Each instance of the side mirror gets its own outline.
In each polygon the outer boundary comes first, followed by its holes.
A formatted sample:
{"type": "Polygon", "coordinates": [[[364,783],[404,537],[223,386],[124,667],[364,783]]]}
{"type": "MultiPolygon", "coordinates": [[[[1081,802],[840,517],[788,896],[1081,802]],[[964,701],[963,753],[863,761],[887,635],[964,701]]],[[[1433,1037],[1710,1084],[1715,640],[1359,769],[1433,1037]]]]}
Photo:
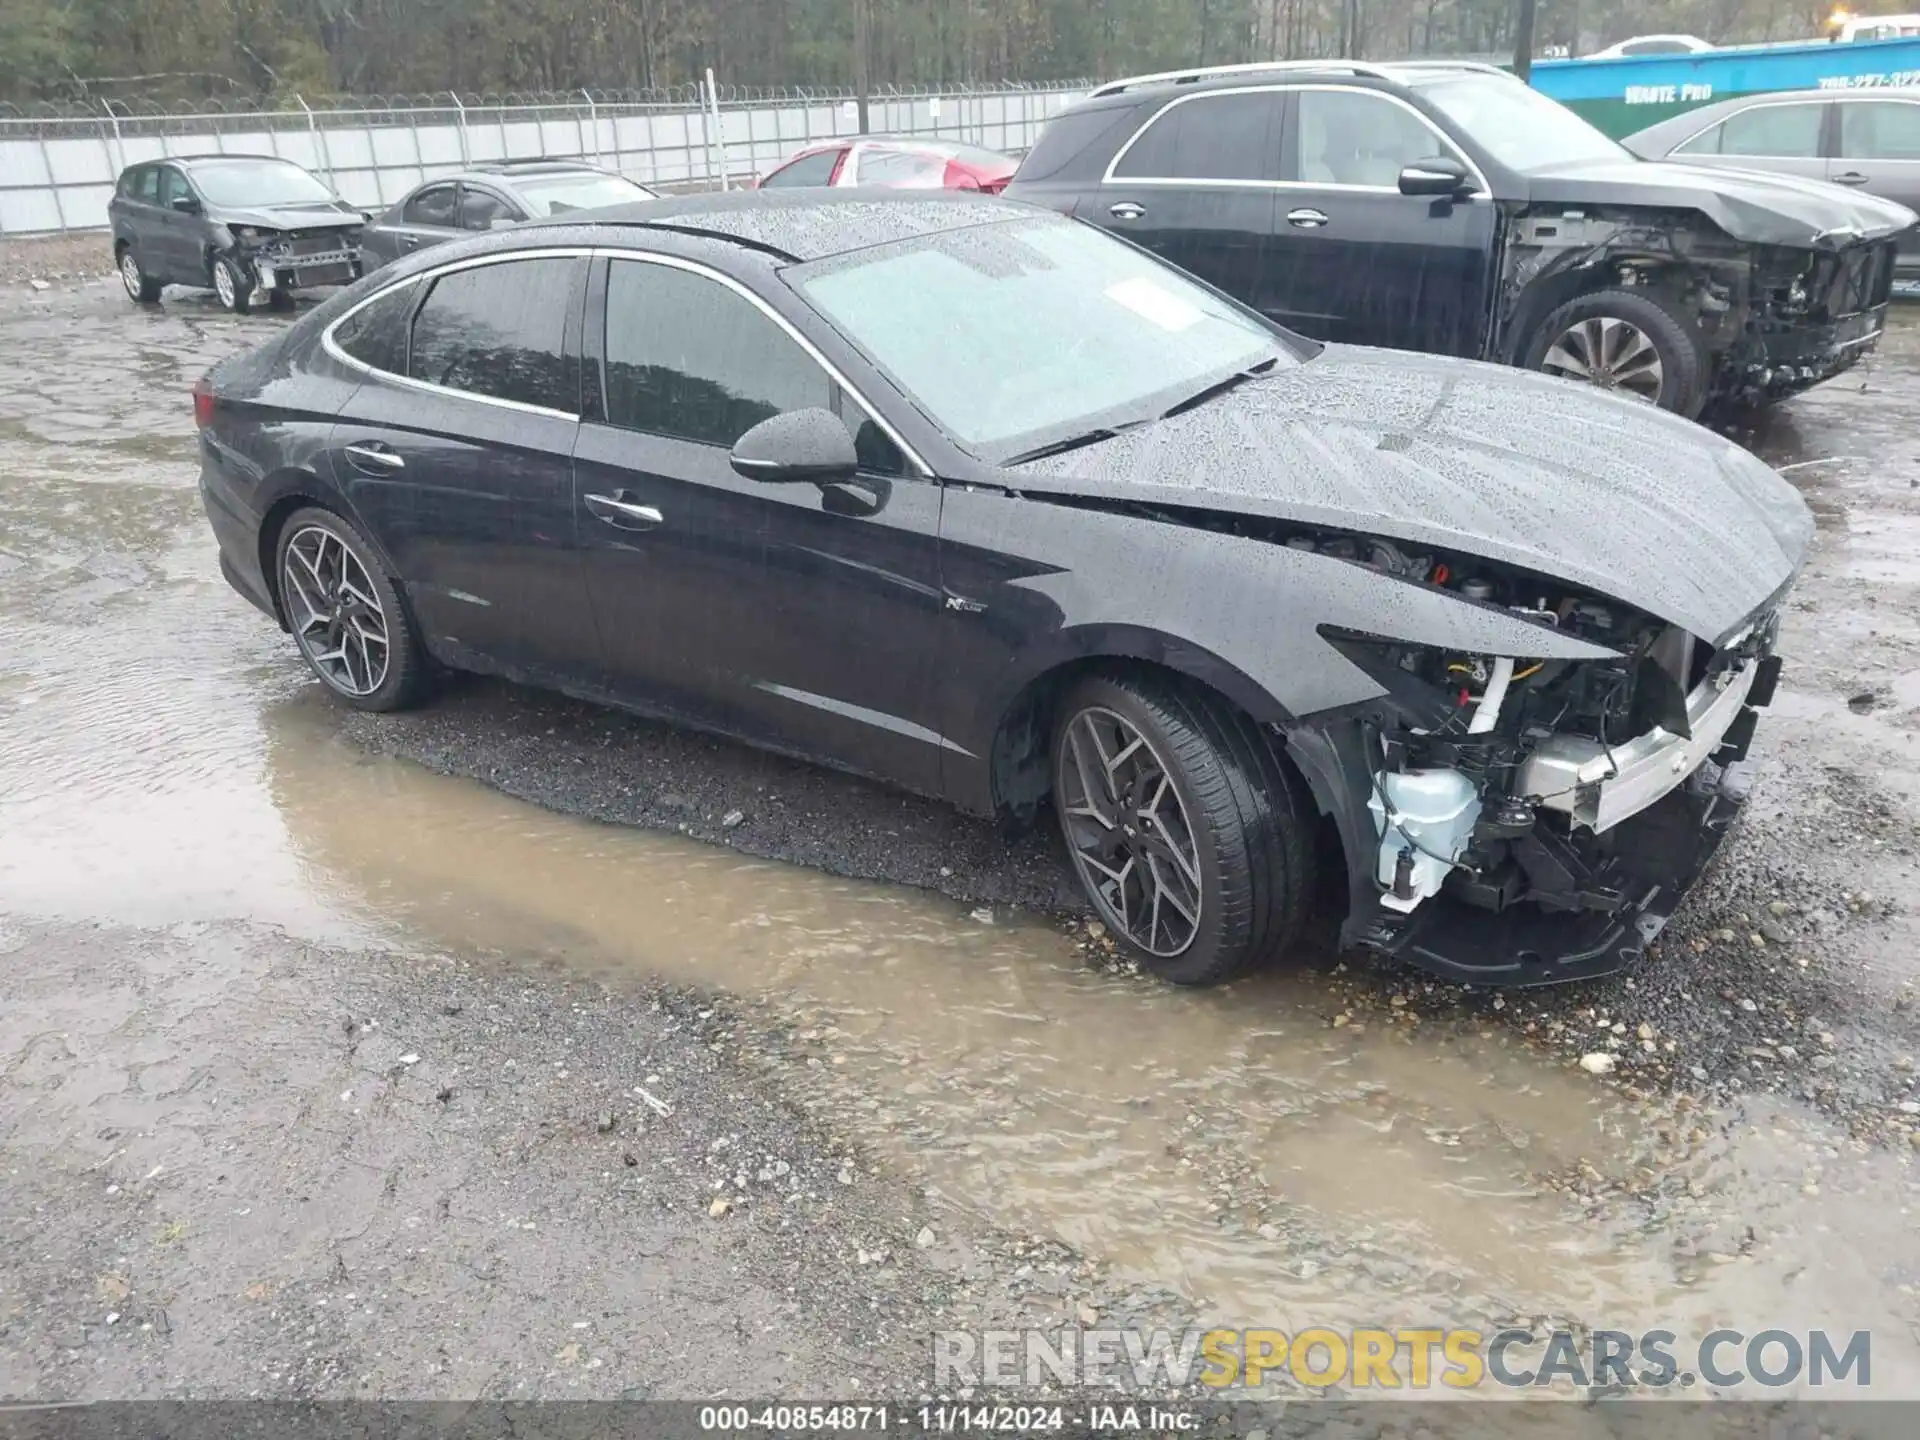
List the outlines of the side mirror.
{"type": "Polygon", "coordinates": [[[1473,182],[1465,166],[1452,157],[1435,156],[1420,160],[1403,168],[1398,177],[1399,193],[1410,196],[1456,196],[1466,193],[1472,188],[1473,182]]]}
{"type": "Polygon", "coordinates": [[[178,212],[188,214],[199,214],[202,208],[198,199],[191,195],[174,196],[171,202],[171,208],[178,212]]]}
{"type": "Polygon", "coordinates": [[[735,443],[730,456],[733,470],[747,478],[770,483],[846,481],[856,473],[858,461],[853,438],[841,420],[825,408],[809,408],[775,415],[751,427],[735,443]]]}

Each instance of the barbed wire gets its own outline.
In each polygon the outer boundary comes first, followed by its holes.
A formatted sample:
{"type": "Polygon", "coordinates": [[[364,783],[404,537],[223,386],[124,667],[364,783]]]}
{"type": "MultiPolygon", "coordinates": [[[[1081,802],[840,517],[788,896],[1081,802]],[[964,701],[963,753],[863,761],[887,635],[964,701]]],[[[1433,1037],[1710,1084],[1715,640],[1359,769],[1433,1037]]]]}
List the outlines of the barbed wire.
{"type": "MultiPolygon", "coordinates": [[[[36,126],[81,127],[89,134],[98,126],[145,128],[152,125],[192,121],[254,124],[263,129],[294,121],[305,125],[334,116],[351,116],[364,123],[371,117],[393,117],[390,123],[405,123],[426,115],[516,112],[533,119],[540,111],[561,112],[697,110],[709,102],[702,86],[689,84],[651,89],[584,88],[565,92],[538,91],[428,92],[259,97],[215,97],[169,101],[113,98],[0,104],[0,124],[9,134],[33,136],[36,126]]],[[[870,103],[1084,92],[1091,80],[1039,83],[1002,82],[944,85],[879,86],[869,92],[870,103]]],[[[717,84],[713,101],[720,106],[842,104],[856,99],[854,90],[843,87],[753,86],[717,84]]]]}

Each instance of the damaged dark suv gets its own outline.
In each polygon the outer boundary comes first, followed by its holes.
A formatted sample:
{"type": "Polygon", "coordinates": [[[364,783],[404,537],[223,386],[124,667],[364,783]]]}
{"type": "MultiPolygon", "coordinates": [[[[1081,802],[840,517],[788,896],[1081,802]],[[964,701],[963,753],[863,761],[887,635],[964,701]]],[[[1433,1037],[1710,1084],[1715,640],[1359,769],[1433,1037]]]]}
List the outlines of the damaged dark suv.
{"type": "Polygon", "coordinates": [[[1091,906],[1146,966],[1180,984],[1219,982],[1292,945],[1327,864],[1342,871],[1342,940],[1465,978],[1522,984],[1592,976],[1634,961],[1706,862],[1742,803],[1740,761],[1777,677],[1776,614],[1813,534],[1799,493],[1751,455],[1695,424],[1604,393],[1493,365],[1305,341],[1134,247],[1045,210],[961,194],[795,189],[658,201],[505,230],[406,257],[324,304],[264,347],[221,363],[196,391],[203,496],[229,582],[283,626],[333,696],[372,711],[419,701],[437,666],[502,674],[728,734],[1018,821],[1052,810],[1091,906]]]}
{"type": "Polygon", "coordinates": [[[1114,82],[1051,122],[1005,192],[1114,230],[1233,294],[1289,328],[1316,338],[1502,361],[1614,388],[1691,417],[1713,402],[1753,403],[1790,394],[1846,370],[1877,344],[1891,287],[1896,240],[1917,218],[1903,207],[1818,181],[1641,160],[1560,105],[1492,67],[1443,61],[1376,66],[1336,60],[1181,72],[1114,82]]]}

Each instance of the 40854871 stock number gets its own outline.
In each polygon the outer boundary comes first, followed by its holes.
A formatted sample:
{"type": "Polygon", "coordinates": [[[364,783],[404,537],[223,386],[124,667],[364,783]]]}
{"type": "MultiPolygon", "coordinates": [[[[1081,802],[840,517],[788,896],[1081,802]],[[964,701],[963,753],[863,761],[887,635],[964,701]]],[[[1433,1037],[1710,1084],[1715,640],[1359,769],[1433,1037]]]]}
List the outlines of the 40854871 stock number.
{"type": "Polygon", "coordinates": [[[938,1434],[961,1432],[986,1432],[1016,1434],[1056,1432],[1064,1429],[1066,1417],[1063,1407],[1022,1405],[926,1405],[915,1408],[852,1404],[703,1405],[697,1414],[700,1430],[716,1432],[803,1432],[860,1431],[938,1434]]]}

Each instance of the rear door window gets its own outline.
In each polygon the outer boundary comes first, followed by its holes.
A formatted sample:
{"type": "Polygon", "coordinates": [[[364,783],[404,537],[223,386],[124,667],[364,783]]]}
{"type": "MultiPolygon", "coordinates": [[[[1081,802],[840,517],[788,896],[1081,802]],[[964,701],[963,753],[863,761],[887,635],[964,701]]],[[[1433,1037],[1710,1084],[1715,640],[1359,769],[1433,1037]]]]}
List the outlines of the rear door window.
{"type": "Polygon", "coordinates": [[[801,156],[766,176],[761,183],[761,188],[826,186],[830,183],[837,163],[843,151],[839,149],[828,149],[809,155],[801,156]]]}
{"type": "Polygon", "coordinates": [[[1799,104],[1764,105],[1738,112],[1681,147],[1676,153],[1779,158],[1813,159],[1819,157],[1825,102],[1799,104]]]}
{"type": "Polygon", "coordinates": [[[130,192],[136,200],[149,204],[157,204],[159,189],[159,171],[157,167],[148,166],[141,169],[134,176],[130,192]]]}
{"type": "Polygon", "coordinates": [[[1278,161],[1283,92],[1271,89],[1203,95],[1177,101],[1160,110],[1123,150],[1112,168],[1115,180],[1270,181],[1281,179],[1278,161]]]}
{"type": "Polygon", "coordinates": [[[417,193],[407,202],[403,212],[403,219],[406,224],[451,229],[456,225],[457,201],[455,186],[449,184],[429,187],[417,193]]]}
{"type": "Polygon", "coordinates": [[[1840,156],[1847,159],[1888,161],[1920,161],[1920,104],[1896,102],[1846,102],[1841,105],[1841,131],[1840,156]]]}
{"type": "Polygon", "coordinates": [[[1380,94],[1355,89],[1329,88],[1299,90],[1294,176],[1309,184],[1397,190],[1400,171],[1424,159],[1446,157],[1466,163],[1457,150],[1413,110],[1380,94]]]}
{"type": "Polygon", "coordinates": [[[884,186],[894,188],[942,188],[948,163],[944,155],[873,145],[858,152],[855,184],[884,186]]]}
{"type": "Polygon", "coordinates": [[[571,256],[507,261],[457,271],[437,278],[413,322],[408,368],[409,376],[441,387],[572,414],[578,414],[577,370],[567,361],[564,340],[567,319],[584,262],[571,256]]]}

